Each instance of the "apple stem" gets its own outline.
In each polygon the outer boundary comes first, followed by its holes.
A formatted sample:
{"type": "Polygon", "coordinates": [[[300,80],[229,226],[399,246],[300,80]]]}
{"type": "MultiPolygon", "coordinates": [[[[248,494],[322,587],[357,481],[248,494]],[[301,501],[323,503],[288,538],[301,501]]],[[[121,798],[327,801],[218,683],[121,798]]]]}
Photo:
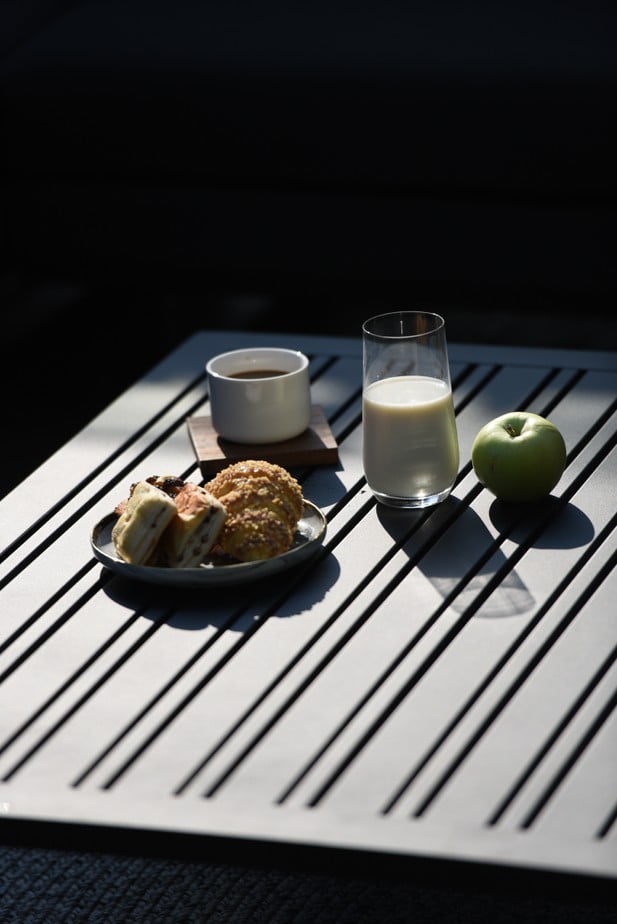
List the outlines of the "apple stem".
{"type": "Polygon", "coordinates": [[[511,424],[506,424],[505,429],[509,436],[513,438],[517,436],[517,432],[511,424]]]}

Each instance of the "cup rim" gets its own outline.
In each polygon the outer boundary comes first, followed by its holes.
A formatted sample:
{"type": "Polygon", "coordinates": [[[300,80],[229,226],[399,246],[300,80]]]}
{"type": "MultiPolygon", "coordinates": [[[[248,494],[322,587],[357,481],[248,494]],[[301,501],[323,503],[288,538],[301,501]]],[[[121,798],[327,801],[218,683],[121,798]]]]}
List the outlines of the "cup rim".
{"type": "Polygon", "coordinates": [[[206,364],[206,371],[209,376],[236,383],[246,384],[246,380],[234,378],[232,374],[219,371],[215,368],[215,364],[243,356],[249,363],[252,356],[259,358],[268,355],[272,357],[270,364],[276,361],[277,356],[293,357],[299,360],[297,368],[285,370],[282,375],[272,376],[263,376],[255,377],[250,381],[265,381],[283,378],[303,371],[309,366],[309,359],[302,351],[280,347],[247,347],[224,352],[211,357],[206,364]]]}
{"type": "Polygon", "coordinates": [[[365,320],[362,325],[362,331],[365,336],[387,340],[413,339],[429,336],[445,329],[445,320],[442,315],[432,311],[423,309],[411,310],[404,309],[386,312],[375,315],[365,320]],[[433,325],[423,330],[419,330],[414,333],[384,333],[369,329],[375,322],[390,318],[405,319],[414,316],[418,318],[422,316],[433,321],[433,325]]]}

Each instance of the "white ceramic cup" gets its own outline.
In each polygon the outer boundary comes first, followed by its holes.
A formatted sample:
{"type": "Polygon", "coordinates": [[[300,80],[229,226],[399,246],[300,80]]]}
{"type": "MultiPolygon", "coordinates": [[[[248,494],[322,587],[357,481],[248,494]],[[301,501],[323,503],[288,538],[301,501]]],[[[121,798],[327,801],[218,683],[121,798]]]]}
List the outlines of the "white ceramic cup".
{"type": "Polygon", "coordinates": [[[307,429],[311,416],[311,401],[308,357],[298,351],[281,348],[256,347],[236,350],[217,355],[208,361],[206,367],[213,429],[223,438],[237,443],[258,444],[286,441],[299,435],[307,429]]]}

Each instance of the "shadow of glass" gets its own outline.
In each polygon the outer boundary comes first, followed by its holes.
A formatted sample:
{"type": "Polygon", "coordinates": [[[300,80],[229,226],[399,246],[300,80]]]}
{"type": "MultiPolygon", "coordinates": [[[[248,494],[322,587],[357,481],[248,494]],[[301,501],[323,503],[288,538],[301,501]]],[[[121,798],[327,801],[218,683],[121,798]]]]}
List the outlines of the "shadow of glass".
{"type": "Polygon", "coordinates": [[[338,503],[346,496],[347,488],[338,473],[342,471],[342,464],[338,462],[324,467],[310,481],[306,496],[314,504],[322,509],[331,507],[338,503]]]}
{"type": "Polygon", "coordinates": [[[507,567],[507,559],[480,516],[456,498],[450,497],[436,510],[414,512],[406,517],[379,510],[378,514],[384,526],[398,542],[404,538],[402,532],[406,520],[407,530],[414,530],[401,547],[413,556],[419,540],[430,539],[431,533],[435,537],[416,565],[431,582],[442,598],[445,606],[457,613],[475,615],[491,618],[521,615],[533,608],[534,598],[516,571],[507,567]],[[503,569],[503,577],[497,581],[497,576],[503,569]]]}
{"type": "Polygon", "coordinates": [[[581,509],[572,503],[564,503],[553,495],[536,504],[514,505],[495,500],[491,506],[489,513],[493,525],[502,533],[507,533],[512,541],[537,548],[556,549],[578,548],[590,544],[595,534],[593,523],[581,509]],[[537,536],[533,535],[544,523],[542,530],[537,536]]]}

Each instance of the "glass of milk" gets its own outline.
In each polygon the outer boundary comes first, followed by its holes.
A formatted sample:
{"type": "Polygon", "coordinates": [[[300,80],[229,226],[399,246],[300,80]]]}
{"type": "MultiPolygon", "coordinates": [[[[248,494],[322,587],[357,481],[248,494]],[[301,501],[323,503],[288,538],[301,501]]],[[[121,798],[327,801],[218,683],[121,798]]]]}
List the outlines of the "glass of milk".
{"type": "Polygon", "coordinates": [[[391,506],[406,508],[423,508],[442,502],[450,493],[458,473],[459,449],[451,387],[444,318],[436,314],[422,311],[397,311],[370,318],[363,325],[363,466],[368,485],[378,501],[391,506]]]}

